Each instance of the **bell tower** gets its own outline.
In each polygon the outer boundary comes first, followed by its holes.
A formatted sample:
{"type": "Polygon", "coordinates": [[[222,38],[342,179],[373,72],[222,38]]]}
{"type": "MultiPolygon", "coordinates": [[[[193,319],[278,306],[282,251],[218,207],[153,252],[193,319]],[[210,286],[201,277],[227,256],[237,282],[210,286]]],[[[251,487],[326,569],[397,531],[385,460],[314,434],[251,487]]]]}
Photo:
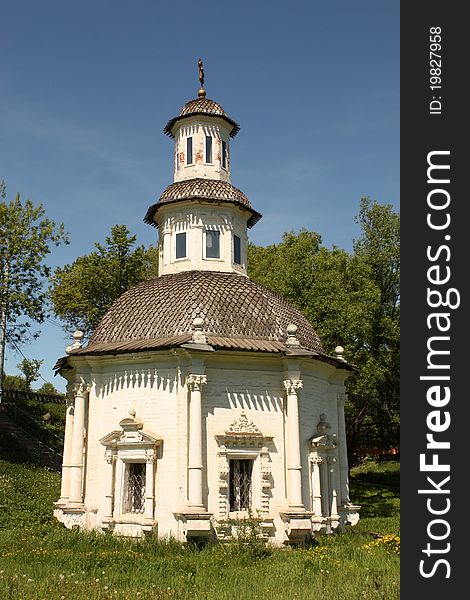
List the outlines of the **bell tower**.
{"type": "Polygon", "coordinates": [[[261,218],[261,214],[254,210],[245,194],[230,183],[230,140],[236,136],[240,128],[218,103],[205,96],[203,62],[198,60],[200,86],[197,98],[186,103],[177,117],[172,118],[164,128],[164,133],[174,140],[174,170],[173,183],[163,192],[158,202],[149,208],[144,221],[159,229],[159,275],[197,270],[201,271],[232,272],[247,276],[247,231],[261,218]]]}

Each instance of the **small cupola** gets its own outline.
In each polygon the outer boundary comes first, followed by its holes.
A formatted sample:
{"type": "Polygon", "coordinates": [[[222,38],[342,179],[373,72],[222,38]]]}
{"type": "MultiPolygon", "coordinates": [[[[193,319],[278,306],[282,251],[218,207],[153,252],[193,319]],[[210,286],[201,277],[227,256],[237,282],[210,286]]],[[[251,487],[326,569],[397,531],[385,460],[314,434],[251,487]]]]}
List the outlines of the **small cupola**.
{"type": "Polygon", "coordinates": [[[236,136],[240,128],[218,103],[206,97],[203,63],[198,60],[200,86],[197,98],[186,103],[177,117],[172,118],[164,128],[164,133],[175,141],[174,179],[160,197],[159,201],[150,207],[144,219],[145,222],[159,229],[159,274],[163,275],[193,270],[232,272],[247,275],[247,231],[261,218],[261,214],[254,210],[245,194],[230,183],[230,140],[236,136]]]}

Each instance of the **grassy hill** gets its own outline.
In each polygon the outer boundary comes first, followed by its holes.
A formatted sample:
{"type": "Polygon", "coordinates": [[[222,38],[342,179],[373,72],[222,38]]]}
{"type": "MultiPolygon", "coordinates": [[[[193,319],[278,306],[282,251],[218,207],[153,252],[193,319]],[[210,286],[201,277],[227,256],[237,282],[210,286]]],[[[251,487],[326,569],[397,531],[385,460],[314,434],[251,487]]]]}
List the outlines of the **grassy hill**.
{"type": "Polygon", "coordinates": [[[282,548],[265,551],[257,542],[211,546],[199,550],[170,540],[163,542],[150,537],[142,541],[127,541],[107,535],[89,534],[66,530],[52,518],[53,502],[59,497],[60,475],[31,464],[11,461],[11,457],[0,461],[0,599],[5,600],[47,600],[156,599],[259,600],[268,599],[307,600],[322,597],[332,600],[384,599],[399,600],[399,491],[397,487],[399,463],[378,464],[369,463],[352,471],[351,500],[363,506],[360,524],[343,534],[319,538],[318,543],[307,549],[282,548]]]}

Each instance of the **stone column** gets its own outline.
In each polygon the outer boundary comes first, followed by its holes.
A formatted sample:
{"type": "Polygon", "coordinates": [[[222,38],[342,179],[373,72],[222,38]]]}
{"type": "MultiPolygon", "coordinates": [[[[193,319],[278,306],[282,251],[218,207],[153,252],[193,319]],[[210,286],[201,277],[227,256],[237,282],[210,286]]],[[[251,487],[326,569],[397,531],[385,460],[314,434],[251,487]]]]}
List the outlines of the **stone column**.
{"type": "Polygon", "coordinates": [[[70,479],[70,485],[69,502],[72,504],[83,504],[83,459],[85,427],[85,397],[89,391],[89,386],[83,382],[80,382],[75,385],[73,394],[75,398],[74,407],[74,421],[71,448],[70,479]]]}
{"type": "Polygon", "coordinates": [[[58,502],[60,503],[64,503],[68,502],[69,498],[70,474],[71,455],[74,420],[74,402],[72,396],[72,389],[71,391],[67,385],[66,412],[65,431],[63,453],[61,488],[61,496],[58,502]]]}
{"type": "Polygon", "coordinates": [[[297,390],[302,388],[303,384],[300,379],[284,380],[284,386],[287,392],[287,426],[286,430],[287,436],[286,456],[287,464],[287,494],[289,507],[297,509],[303,509],[302,494],[301,469],[300,435],[298,399],[298,394],[297,390]]]}
{"type": "Polygon", "coordinates": [[[329,478],[328,480],[329,492],[331,493],[330,512],[330,517],[338,518],[337,490],[336,485],[335,469],[336,457],[327,457],[327,469],[329,478]]]}
{"type": "Polygon", "coordinates": [[[339,461],[339,473],[340,485],[339,496],[340,504],[344,506],[350,503],[349,492],[348,461],[344,408],[346,399],[346,394],[340,392],[337,396],[338,429],[339,445],[338,443],[339,461]]]}
{"type": "Polygon", "coordinates": [[[106,474],[105,491],[106,489],[105,497],[104,518],[111,519],[113,516],[114,488],[114,475],[116,459],[117,457],[115,451],[107,448],[105,455],[107,465],[106,470],[106,474]]]}
{"type": "Polygon", "coordinates": [[[313,507],[315,516],[322,516],[321,484],[320,473],[320,467],[323,460],[322,458],[317,456],[318,457],[314,457],[312,466],[313,466],[312,480],[313,494],[313,507]]]}
{"type": "Polygon", "coordinates": [[[186,378],[186,384],[190,392],[189,421],[188,473],[188,501],[189,507],[201,509],[204,509],[202,493],[203,460],[202,451],[202,409],[201,386],[207,383],[207,376],[191,374],[186,378]]]}
{"type": "Polygon", "coordinates": [[[146,492],[145,503],[145,518],[150,519],[154,519],[154,491],[155,469],[154,470],[155,462],[155,450],[146,450],[146,483],[145,488],[146,492]]]}

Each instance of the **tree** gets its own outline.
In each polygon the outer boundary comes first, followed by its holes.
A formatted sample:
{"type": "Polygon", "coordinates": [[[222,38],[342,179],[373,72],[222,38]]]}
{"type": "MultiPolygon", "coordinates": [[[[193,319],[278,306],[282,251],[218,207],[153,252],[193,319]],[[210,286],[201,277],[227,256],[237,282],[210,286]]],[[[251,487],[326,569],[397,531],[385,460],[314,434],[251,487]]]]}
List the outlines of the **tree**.
{"type": "Polygon", "coordinates": [[[354,243],[353,254],[334,246],[331,250],[321,246],[321,239],[318,234],[303,229],[297,234],[291,231],[284,234],[281,243],[263,248],[249,245],[249,275],[255,280],[287,298],[305,314],[321,338],[326,352],[333,355],[336,345],[344,346],[346,360],[358,367],[358,372],[347,381],[348,399],[346,409],[348,444],[351,465],[357,447],[366,436],[380,447],[386,448],[398,442],[399,411],[399,217],[389,205],[384,206],[362,197],[356,222],[361,226],[361,235],[354,243]]]}
{"type": "Polygon", "coordinates": [[[158,250],[152,247],[147,249],[143,246],[134,247],[137,236],[132,236],[125,225],[115,225],[111,231],[111,235],[106,237],[104,246],[96,242],[96,250],[87,255],[77,258],[72,264],[56,269],[51,279],[50,296],[54,312],[69,328],[81,330],[88,337],[115,300],[131,287],[145,279],[158,274],[158,250]]]}
{"type": "Polygon", "coordinates": [[[348,421],[348,436],[353,449],[367,430],[367,437],[376,440],[377,444],[386,447],[398,443],[399,436],[400,368],[399,350],[400,338],[400,223],[399,214],[394,212],[392,205],[381,205],[364,196],[361,200],[360,209],[356,222],[361,226],[362,234],[354,243],[354,253],[357,258],[370,273],[370,280],[376,294],[376,300],[371,307],[370,319],[367,330],[367,336],[355,345],[354,358],[362,368],[349,384],[348,421]]]}
{"type": "Polygon", "coordinates": [[[44,382],[41,387],[36,390],[37,393],[42,394],[61,396],[63,396],[63,394],[57,390],[53,384],[49,382],[44,382]]]}
{"type": "Polygon", "coordinates": [[[22,374],[26,384],[28,390],[31,390],[31,384],[35,381],[40,377],[40,367],[44,361],[35,359],[31,360],[25,358],[17,365],[17,367],[22,374]]]}
{"type": "Polygon", "coordinates": [[[0,237],[2,241],[0,247],[0,402],[1,402],[5,346],[8,341],[17,345],[28,339],[28,334],[36,337],[39,332],[30,333],[32,322],[42,323],[47,313],[47,308],[45,283],[50,274],[50,269],[44,260],[51,250],[51,246],[69,242],[63,224],[57,224],[45,216],[45,211],[41,203],[36,206],[28,199],[23,204],[18,193],[14,201],[6,202],[5,182],[1,181],[0,192],[3,200],[0,204],[0,237]]]}

